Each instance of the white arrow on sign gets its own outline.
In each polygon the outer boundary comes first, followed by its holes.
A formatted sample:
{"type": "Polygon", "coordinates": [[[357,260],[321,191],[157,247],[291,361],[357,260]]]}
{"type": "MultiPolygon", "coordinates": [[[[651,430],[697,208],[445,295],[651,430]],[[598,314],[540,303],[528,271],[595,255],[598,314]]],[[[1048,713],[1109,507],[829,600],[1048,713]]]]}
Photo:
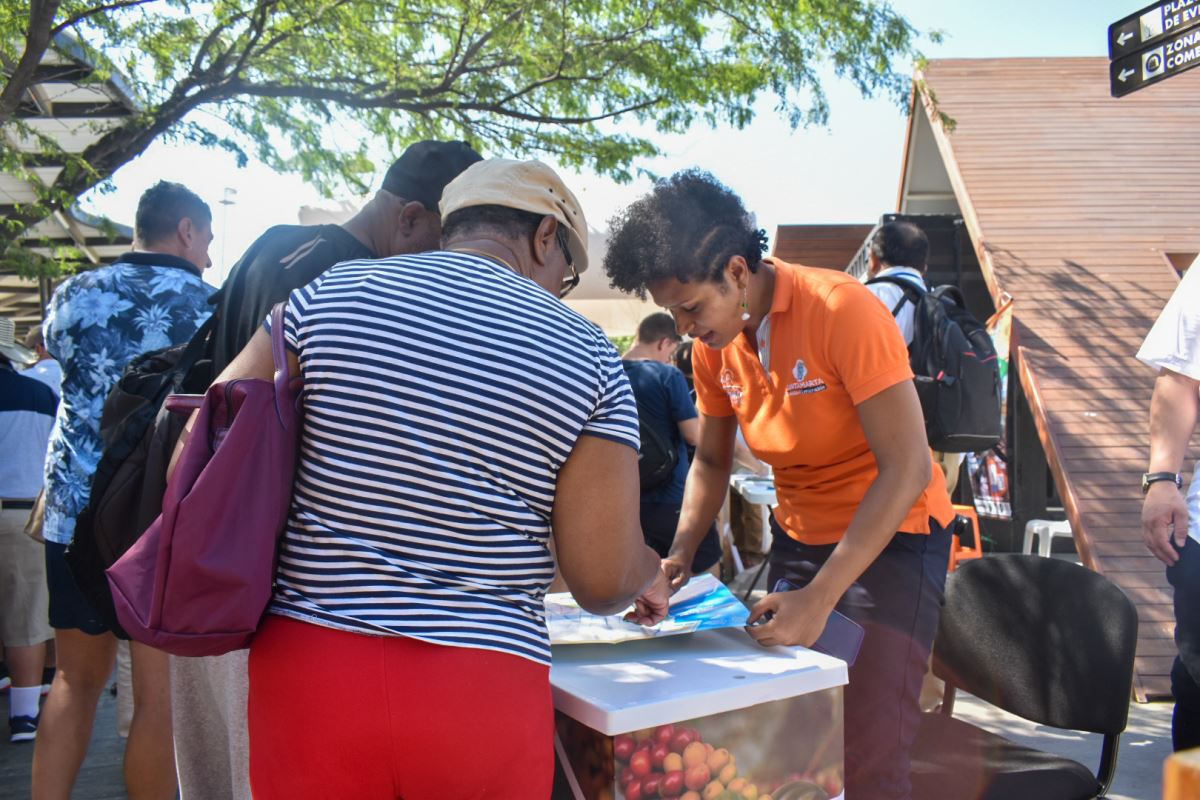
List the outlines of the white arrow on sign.
{"type": "Polygon", "coordinates": [[[1128,78],[1136,74],[1136,70],[1128,68],[1126,68],[1119,73],[1118,77],[1121,82],[1126,82],[1128,78]]]}
{"type": "Polygon", "coordinates": [[[1117,41],[1119,46],[1124,46],[1129,39],[1133,38],[1134,34],[1129,31],[1125,31],[1119,36],[1117,41]]]}

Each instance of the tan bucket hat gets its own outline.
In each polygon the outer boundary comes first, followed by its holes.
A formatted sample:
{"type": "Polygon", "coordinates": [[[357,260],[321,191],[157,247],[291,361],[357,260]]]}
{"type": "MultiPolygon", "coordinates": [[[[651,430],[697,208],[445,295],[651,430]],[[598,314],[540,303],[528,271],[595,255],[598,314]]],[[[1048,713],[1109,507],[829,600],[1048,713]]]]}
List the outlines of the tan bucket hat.
{"type": "Polygon", "coordinates": [[[535,160],[524,161],[499,158],[476,161],[445,187],[440,203],[440,211],[443,220],[459,209],[482,205],[496,205],[554,217],[567,228],[569,249],[576,273],[583,273],[588,267],[587,243],[588,229],[582,209],[575,196],[565,185],[555,171],[545,164],[535,160]]]}

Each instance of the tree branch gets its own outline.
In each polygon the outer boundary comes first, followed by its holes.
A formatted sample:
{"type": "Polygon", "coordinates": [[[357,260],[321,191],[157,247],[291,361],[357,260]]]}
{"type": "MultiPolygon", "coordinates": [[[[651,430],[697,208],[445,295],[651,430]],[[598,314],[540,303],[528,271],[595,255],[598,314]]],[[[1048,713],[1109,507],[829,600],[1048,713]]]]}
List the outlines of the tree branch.
{"type": "Polygon", "coordinates": [[[534,123],[561,125],[576,125],[592,123],[643,110],[662,102],[664,97],[658,96],[602,114],[572,117],[528,113],[493,102],[465,102],[449,100],[418,100],[404,99],[423,97],[425,93],[408,90],[395,90],[382,95],[371,97],[348,91],[309,85],[294,85],[278,83],[266,83],[254,84],[234,79],[220,87],[220,95],[224,97],[233,94],[332,102],[351,108],[364,109],[390,109],[415,113],[427,113],[440,110],[486,112],[534,123]]]}
{"type": "Polygon", "coordinates": [[[88,18],[105,12],[124,9],[155,2],[157,0],[121,0],[117,2],[109,3],[89,8],[69,18],[51,29],[51,36],[56,35],[88,18]]]}

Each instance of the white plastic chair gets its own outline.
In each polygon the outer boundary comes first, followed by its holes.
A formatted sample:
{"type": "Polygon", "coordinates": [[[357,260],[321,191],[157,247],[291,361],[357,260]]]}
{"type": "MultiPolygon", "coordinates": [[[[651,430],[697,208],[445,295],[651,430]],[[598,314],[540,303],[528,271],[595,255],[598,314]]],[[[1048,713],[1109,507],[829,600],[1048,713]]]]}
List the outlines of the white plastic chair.
{"type": "Polygon", "coordinates": [[[1055,536],[1064,536],[1071,537],[1073,534],[1069,521],[1064,521],[1039,520],[1035,519],[1028,522],[1025,529],[1022,551],[1025,554],[1033,554],[1033,537],[1038,536],[1038,555],[1045,557],[1050,557],[1052,552],[1052,543],[1055,536]]]}

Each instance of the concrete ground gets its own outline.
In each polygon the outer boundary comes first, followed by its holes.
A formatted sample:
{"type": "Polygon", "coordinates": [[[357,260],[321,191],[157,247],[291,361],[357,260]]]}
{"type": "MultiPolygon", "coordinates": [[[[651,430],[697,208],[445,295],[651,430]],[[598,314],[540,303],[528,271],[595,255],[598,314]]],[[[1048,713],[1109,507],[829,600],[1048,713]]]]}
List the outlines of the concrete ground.
{"type": "MultiPolygon", "coordinates": [[[[1107,796],[1113,800],[1159,800],[1162,796],[1163,761],[1171,754],[1171,703],[1131,703],[1128,727],[1122,737],[1115,780],[1107,796]]],[[[1065,731],[1035,724],[1009,714],[969,695],[959,694],[954,705],[954,715],[1018,743],[1068,757],[1095,770],[1099,763],[1102,736],[1065,731]]]]}
{"type": "MultiPolygon", "coordinates": [[[[117,705],[115,696],[109,692],[104,692],[98,709],[91,746],[72,795],[72,800],[127,800],[121,769],[125,742],[117,736],[117,705]]],[[[9,742],[7,725],[8,707],[8,694],[4,693],[0,702],[4,722],[0,723],[0,798],[7,800],[30,800],[30,773],[33,751],[33,742],[13,744],[9,742]]]]}

